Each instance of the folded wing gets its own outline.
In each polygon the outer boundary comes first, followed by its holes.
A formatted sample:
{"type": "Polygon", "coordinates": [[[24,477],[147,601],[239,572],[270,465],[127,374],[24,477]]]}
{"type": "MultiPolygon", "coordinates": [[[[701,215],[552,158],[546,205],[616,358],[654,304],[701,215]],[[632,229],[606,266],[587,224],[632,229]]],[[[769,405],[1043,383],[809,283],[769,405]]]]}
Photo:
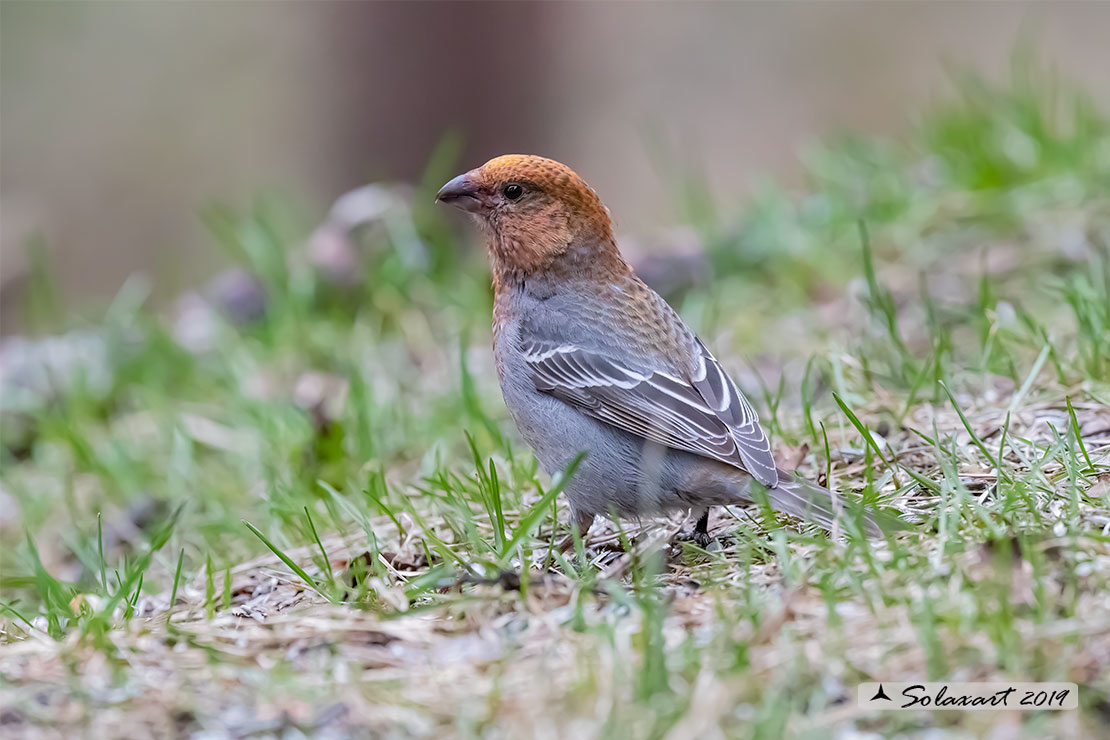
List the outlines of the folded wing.
{"type": "Polygon", "coordinates": [[[588,415],[654,442],[742,467],[763,485],[774,487],[779,479],[767,437],[760,426],[754,410],[709,351],[698,341],[699,353],[694,371],[687,378],[657,369],[632,366],[600,351],[586,349],[574,344],[527,338],[521,345],[536,388],[576,407],[588,415]]]}

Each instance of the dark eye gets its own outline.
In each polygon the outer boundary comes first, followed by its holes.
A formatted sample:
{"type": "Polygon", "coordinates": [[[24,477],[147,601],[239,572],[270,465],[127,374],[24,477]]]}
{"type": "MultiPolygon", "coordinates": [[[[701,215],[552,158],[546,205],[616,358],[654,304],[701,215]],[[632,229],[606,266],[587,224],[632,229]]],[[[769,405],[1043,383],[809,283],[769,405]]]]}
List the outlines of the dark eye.
{"type": "Polygon", "coordinates": [[[509,184],[504,187],[503,194],[508,200],[513,201],[518,200],[523,194],[523,188],[517,184],[509,184]]]}

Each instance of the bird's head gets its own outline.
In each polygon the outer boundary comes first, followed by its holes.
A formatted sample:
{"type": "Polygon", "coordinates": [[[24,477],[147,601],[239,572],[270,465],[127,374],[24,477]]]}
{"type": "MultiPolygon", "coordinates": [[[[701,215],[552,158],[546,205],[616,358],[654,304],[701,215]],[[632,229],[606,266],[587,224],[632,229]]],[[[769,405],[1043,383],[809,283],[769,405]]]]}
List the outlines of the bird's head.
{"type": "Polygon", "coordinates": [[[437,201],[449,204],[475,215],[486,234],[488,246],[495,265],[518,273],[529,274],[556,266],[588,272],[592,269],[611,268],[614,258],[619,262],[608,212],[595,192],[570,168],[554,160],[532,155],[503,155],[452,179],[437,193],[437,201]]]}

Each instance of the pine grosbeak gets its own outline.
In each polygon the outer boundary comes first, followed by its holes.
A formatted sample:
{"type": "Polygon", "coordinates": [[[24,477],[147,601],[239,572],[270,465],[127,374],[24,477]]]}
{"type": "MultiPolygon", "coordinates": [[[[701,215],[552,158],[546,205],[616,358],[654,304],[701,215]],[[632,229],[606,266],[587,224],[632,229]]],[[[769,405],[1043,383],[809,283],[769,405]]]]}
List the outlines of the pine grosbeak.
{"type": "MultiPolygon", "coordinates": [[[[587,453],[566,487],[574,524],[583,535],[597,515],[635,516],[687,508],[700,515],[695,535],[707,542],[708,507],[753,501],[753,481],[764,488],[772,507],[832,529],[839,507],[826,489],[778,469],[755,411],[707,348],[659,295],[642,282],[622,258],[616,245],[608,212],[595,192],[568,166],[539,156],[504,155],[449,181],[436,198],[474,215],[486,237],[494,284],[493,339],[495,361],[506,405],[519,430],[549,474],[561,471],[583,451],[587,453]]],[[[878,532],[870,514],[863,514],[869,532],[878,532]]]]}

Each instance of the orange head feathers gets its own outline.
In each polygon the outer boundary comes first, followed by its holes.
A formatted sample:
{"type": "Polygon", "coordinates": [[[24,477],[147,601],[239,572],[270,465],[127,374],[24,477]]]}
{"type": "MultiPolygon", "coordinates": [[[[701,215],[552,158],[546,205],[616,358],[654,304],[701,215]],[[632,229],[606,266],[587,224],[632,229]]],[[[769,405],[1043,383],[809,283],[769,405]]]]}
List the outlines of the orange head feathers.
{"type": "Polygon", "coordinates": [[[597,194],[570,168],[554,160],[532,155],[503,155],[451,180],[438,192],[437,199],[476,215],[484,230],[496,273],[504,271],[524,275],[550,270],[584,276],[609,274],[615,269],[627,269],[617,252],[608,213],[597,194]]]}

